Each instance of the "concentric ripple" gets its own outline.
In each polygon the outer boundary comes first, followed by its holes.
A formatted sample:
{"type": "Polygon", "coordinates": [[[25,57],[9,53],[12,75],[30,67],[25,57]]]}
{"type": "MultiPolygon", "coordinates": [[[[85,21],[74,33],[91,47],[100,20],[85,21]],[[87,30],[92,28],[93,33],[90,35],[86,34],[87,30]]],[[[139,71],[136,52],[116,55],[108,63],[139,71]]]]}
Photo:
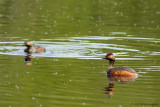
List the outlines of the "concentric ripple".
{"type": "MultiPolygon", "coordinates": [[[[128,53],[132,53],[133,52],[139,54],[141,54],[141,57],[139,57],[133,56],[132,60],[143,60],[145,56],[141,53],[145,53],[144,52],[134,48],[130,47],[126,45],[116,44],[107,43],[108,40],[121,40],[119,39],[133,40],[138,41],[136,40],[145,41],[145,40],[149,42],[156,41],[152,38],[140,38],[131,36],[121,37],[113,37],[95,36],[87,36],[83,37],[61,37],[54,39],[41,39],[41,41],[32,41],[33,43],[34,44],[42,46],[46,48],[46,53],[31,54],[34,56],[51,57],[76,58],[87,59],[95,59],[100,58],[105,55],[107,51],[105,53],[101,50],[107,50],[124,51],[122,52],[115,53],[116,56],[128,56],[128,53]],[[101,40],[106,41],[106,43],[102,42],[103,43],[97,42],[95,42],[101,40]]],[[[24,51],[23,53],[24,48],[23,43],[24,40],[20,41],[4,42],[0,42],[0,54],[11,55],[25,55],[24,51]]],[[[153,54],[157,54],[159,52],[153,52],[153,54]]],[[[119,58],[120,61],[122,58],[119,58]]],[[[123,58],[124,61],[126,59],[124,58],[123,58]]],[[[129,59],[131,58],[127,58],[127,60],[129,59]]]]}

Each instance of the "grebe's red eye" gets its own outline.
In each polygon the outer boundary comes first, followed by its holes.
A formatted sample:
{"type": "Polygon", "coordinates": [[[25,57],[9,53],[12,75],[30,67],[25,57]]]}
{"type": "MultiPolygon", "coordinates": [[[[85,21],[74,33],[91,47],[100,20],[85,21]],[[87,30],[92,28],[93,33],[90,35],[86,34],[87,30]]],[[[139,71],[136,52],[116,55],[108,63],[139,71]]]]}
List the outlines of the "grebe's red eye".
{"type": "Polygon", "coordinates": [[[109,56],[106,57],[109,58],[109,56]]]}
{"type": "Polygon", "coordinates": [[[27,46],[27,43],[26,44],[27,46]]]}

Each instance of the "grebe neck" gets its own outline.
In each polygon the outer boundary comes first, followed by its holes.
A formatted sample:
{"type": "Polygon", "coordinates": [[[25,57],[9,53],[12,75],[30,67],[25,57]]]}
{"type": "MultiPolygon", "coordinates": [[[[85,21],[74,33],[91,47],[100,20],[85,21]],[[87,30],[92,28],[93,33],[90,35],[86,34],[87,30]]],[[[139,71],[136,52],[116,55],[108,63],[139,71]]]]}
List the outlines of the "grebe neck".
{"type": "Polygon", "coordinates": [[[30,46],[26,46],[28,47],[25,49],[25,53],[26,51],[29,55],[31,47],[30,46]]]}
{"type": "Polygon", "coordinates": [[[30,50],[32,48],[29,46],[27,46],[27,50],[30,50]]]}
{"type": "Polygon", "coordinates": [[[116,61],[112,60],[109,60],[109,64],[108,69],[114,68],[114,62],[116,61]]]}

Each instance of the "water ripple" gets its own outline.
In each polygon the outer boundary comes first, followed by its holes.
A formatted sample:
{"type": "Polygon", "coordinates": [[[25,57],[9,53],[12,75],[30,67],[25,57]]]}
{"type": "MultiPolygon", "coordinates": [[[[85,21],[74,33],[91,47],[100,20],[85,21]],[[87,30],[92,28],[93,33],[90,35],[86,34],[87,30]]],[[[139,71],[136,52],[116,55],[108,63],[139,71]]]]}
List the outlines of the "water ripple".
{"type": "MultiPolygon", "coordinates": [[[[152,38],[139,38],[131,36],[127,37],[112,37],[94,36],[86,36],[84,37],[69,37],[50,39],[41,39],[41,41],[32,41],[34,45],[35,44],[45,47],[47,51],[44,53],[33,54],[34,56],[51,57],[60,57],[71,58],[90,59],[95,59],[100,58],[106,54],[106,53],[103,52],[103,50],[109,50],[122,51],[124,52],[115,53],[116,56],[128,56],[128,53],[135,52],[141,54],[142,52],[138,49],[133,48],[126,45],[115,44],[105,43],[96,43],[95,41],[97,40],[103,40],[120,39],[124,39],[143,40],[155,40],[152,38]],[[94,42],[92,41],[93,40],[94,40],[94,42]]],[[[10,42],[6,41],[4,42],[0,42],[0,54],[13,55],[25,55],[25,53],[23,51],[24,47],[23,45],[23,41],[12,41],[10,42]]],[[[143,60],[145,56],[141,55],[143,57],[139,57],[133,56],[133,58],[119,58],[119,60],[123,59],[124,60],[143,60]]],[[[159,54],[159,52],[155,52],[152,54],[159,54]]]]}

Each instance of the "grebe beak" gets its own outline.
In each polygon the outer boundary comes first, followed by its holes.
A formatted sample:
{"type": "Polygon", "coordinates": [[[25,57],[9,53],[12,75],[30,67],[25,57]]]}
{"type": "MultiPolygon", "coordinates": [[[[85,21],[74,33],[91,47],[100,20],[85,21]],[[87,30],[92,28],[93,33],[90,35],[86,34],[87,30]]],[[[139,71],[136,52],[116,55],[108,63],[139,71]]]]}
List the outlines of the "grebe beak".
{"type": "Polygon", "coordinates": [[[106,58],[101,58],[104,59],[108,59],[106,58]]]}

